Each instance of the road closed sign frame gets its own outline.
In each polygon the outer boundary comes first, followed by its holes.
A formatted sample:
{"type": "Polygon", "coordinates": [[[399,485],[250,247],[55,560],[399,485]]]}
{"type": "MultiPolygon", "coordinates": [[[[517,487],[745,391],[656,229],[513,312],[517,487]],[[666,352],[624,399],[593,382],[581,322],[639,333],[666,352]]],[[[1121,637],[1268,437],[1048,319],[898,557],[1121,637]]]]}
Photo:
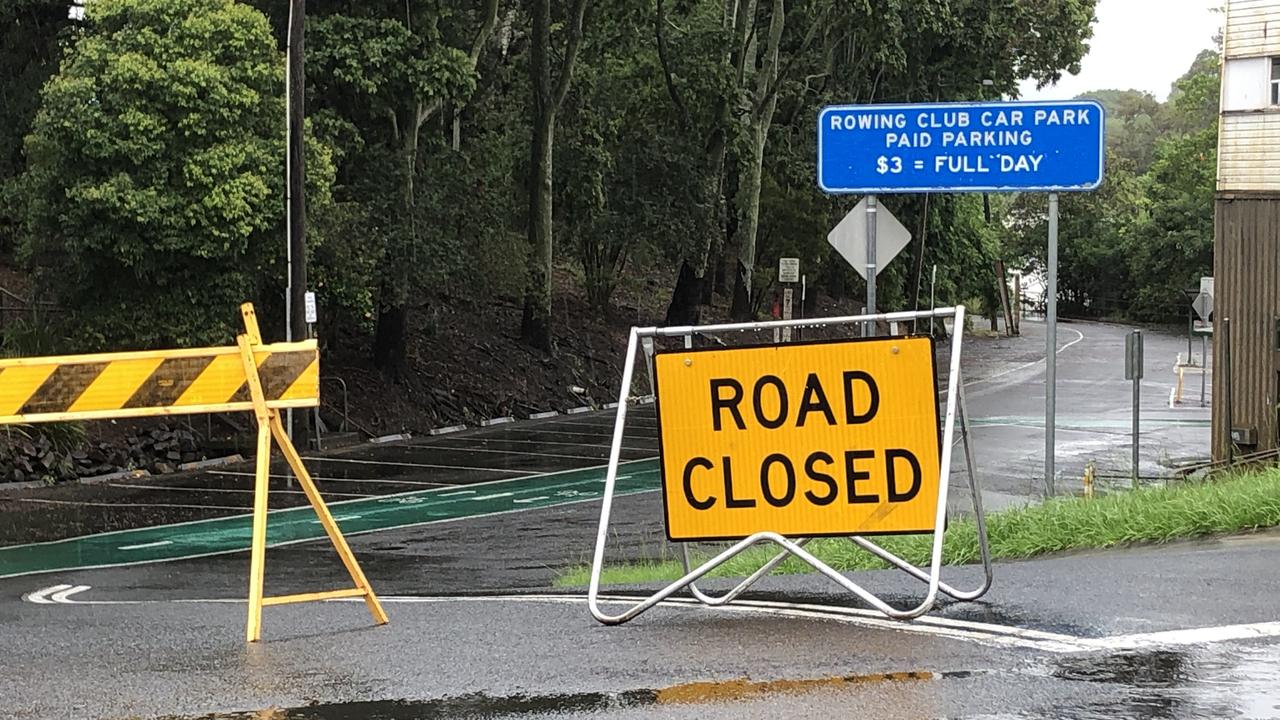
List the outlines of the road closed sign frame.
{"type": "Polygon", "coordinates": [[[935,340],[927,335],[808,341],[800,343],[660,350],[654,354],[655,395],[665,530],[670,542],[738,540],[758,532],[773,532],[792,538],[922,534],[945,531],[937,526],[942,447],[935,340]]]}

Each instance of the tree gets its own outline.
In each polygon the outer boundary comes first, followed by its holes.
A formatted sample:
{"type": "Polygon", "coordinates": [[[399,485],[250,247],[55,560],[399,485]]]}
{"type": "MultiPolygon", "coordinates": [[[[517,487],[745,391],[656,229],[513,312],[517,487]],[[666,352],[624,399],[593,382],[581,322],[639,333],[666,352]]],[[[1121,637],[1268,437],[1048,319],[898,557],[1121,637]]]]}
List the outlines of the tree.
{"type": "Polygon", "coordinates": [[[60,40],[69,24],[67,3],[56,0],[10,0],[0,5],[0,254],[6,254],[12,249],[21,219],[22,211],[14,181],[24,170],[26,162],[23,150],[23,139],[29,131],[39,105],[40,89],[56,70],[61,54],[60,40]]]}
{"type": "MultiPolygon", "coordinates": [[[[1032,77],[1047,85],[1067,70],[1078,70],[1094,15],[1095,0],[1057,0],[1048,3],[999,0],[851,0],[795,0],[789,9],[775,0],[767,8],[763,2],[755,14],[744,44],[751,52],[739,78],[748,78],[734,107],[738,125],[738,186],[735,193],[737,266],[733,311],[738,318],[750,314],[753,286],[749,275],[759,260],[753,235],[760,222],[755,157],[768,157],[771,134],[813,146],[813,108],[825,104],[862,102],[971,100],[983,96],[985,79],[992,81],[992,93],[1014,94],[1021,78],[1032,77]],[[774,58],[774,20],[786,11],[774,58]]],[[[923,227],[924,203],[912,206],[917,217],[903,217],[909,226],[923,227]]],[[[830,203],[833,223],[847,207],[838,199],[830,203]]],[[[923,245],[913,253],[918,263],[923,257],[923,245]]],[[[752,8],[752,0],[730,5],[752,8]]]]}
{"type": "MultiPolygon", "coordinates": [[[[96,0],[88,5],[87,29],[46,87],[26,150],[30,163],[23,180],[27,211],[23,255],[40,279],[72,313],[69,324],[80,347],[225,343],[233,333],[236,306],[282,287],[283,144],[283,63],[263,14],[232,0],[96,0]]],[[[311,202],[324,204],[333,173],[328,150],[313,143],[307,150],[311,202]]]]}
{"type": "Polygon", "coordinates": [[[530,0],[531,26],[529,68],[532,92],[532,134],[530,146],[531,164],[529,182],[528,238],[530,246],[529,270],[521,326],[521,341],[546,352],[552,351],[551,306],[553,254],[553,165],[556,118],[569,90],[584,31],[587,0],[575,0],[565,9],[563,48],[554,48],[552,42],[552,0],[530,0]],[[552,54],[561,55],[554,72],[552,54]]]}
{"type": "Polygon", "coordinates": [[[405,368],[409,315],[422,280],[420,256],[429,252],[430,241],[422,235],[423,217],[417,203],[423,126],[449,108],[457,112],[475,88],[477,65],[497,22],[498,0],[482,0],[471,22],[452,28],[449,17],[426,3],[363,3],[345,8],[345,12],[315,16],[310,41],[309,60],[313,64],[318,108],[351,124],[349,132],[377,149],[374,158],[352,159],[384,182],[388,174],[396,180],[398,205],[390,206],[376,189],[360,200],[367,212],[366,221],[379,240],[371,250],[377,253],[376,324],[373,352],[375,365],[395,377],[405,368]]]}
{"type": "Polygon", "coordinates": [[[1134,285],[1130,315],[1139,319],[1164,320],[1182,317],[1187,301],[1184,290],[1197,286],[1199,276],[1212,274],[1214,225],[1213,212],[1216,172],[1220,81],[1218,53],[1208,49],[1199,54],[1186,74],[1176,81],[1167,103],[1161,109],[1160,117],[1168,129],[1154,148],[1155,159],[1146,178],[1147,211],[1134,219],[1133,237],[1127,248],[1134,285]]]}

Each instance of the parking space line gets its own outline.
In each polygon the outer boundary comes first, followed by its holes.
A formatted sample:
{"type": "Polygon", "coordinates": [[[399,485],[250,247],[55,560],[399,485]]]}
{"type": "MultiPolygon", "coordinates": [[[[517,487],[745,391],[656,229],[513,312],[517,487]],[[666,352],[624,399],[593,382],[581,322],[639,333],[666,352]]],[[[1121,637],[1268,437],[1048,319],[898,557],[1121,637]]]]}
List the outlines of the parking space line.
{"type": "MultiPolygon", "coordinates": [[[[607,443],[584,443],[562,442],[542,440],[510,439],[486,438],[482,441],[489,442],[516,443],[538,445],[543,445],[577,447],[585,447],[608,448],[612,446],[607,443]]],[[[626,451],[649,452],[653,452],[657,448],[649,448],[631,447],[624,445],[621,449],[626,451]]],[[[444,438],[444,439],[456,441],[465,441],[469,438],[444,438]]],[[[443,446],[451,449],[455,446],[443,446]]]]}
{"type": "MultiPolygon", "coordinates": [[[[593,460],[608,459],[602,456],[576,455],[515,450],[507,450],[449,446],[438,449],[454,452],[466,452],[497,454],[521,456],[555,458],[560,459],[593,460]]],[[[653,452],[653,449],[645,449],[640,452],[653,452]]]]}
{"type": "MultiPolygon", "coordinates": [[[[612,428],[614,423],[614,418],[582,418],[580,419],[569,419],[557,420],[547,425],[596,425],[603,428],[612,428]],[[599,420],[604,420],[602,424],[599,420]]],[[[658,420],[654,418],[645,418],[641,415],[639,419],[634,415],[627,415],[627,425],[633,424],[648,428],[658,428],[658,420]],[[643,423],[651,423],[647,425],[643,423]]]]}
{"type": "MultiPolygon", "coordinates": [[[[152,485],[117,483],[106,483],[107,487],[127,489],[198,492],[253,494],[254,489],[214,488],[207,488],[176,486],[152,485]]],[[[364,494],[333,492],[325,492],[325,496],[357,498],[375,497],[372,495],[364,494]]],[[[306,494],[302,490],[272,489],[271,494],[306,494]]]]}
{"type": "Polygon", "coordinates": [[[158,503],[111,503],[80,501],[71,501],[36,498],[26,498],[16,497],[7,499],[11,501],[42,504],[75,506],[116,508],[130,507],[141,508],[154,508],[158,507],[180,509],[223,510],[233,511],[241,513],[252,510],[251,506],[196,505],[186,504],[158,503]]]}
{"type": "MultiPolygon", "coordinates": [[[[605,438],[612,438],[612,429],[602,427],[600,432],[591,432],[560,430],[528,429],[511,429],[506,432],[510,433],[519,432],[533,434],[574,435],[581,436],[591,436],[605,438]]],[[[624,434],[624,439],[634,439],[657,440],[657,435],[651,437],[632,434],[624,434]]],[[[502,439],[496,436],[491,439],[502,439]]],[[[421,444],[415,447],[422,447],[421,444]]]]}
{"type": "MultiPolygon", "coordinates": [[[[365,483],[388,484],[423,487],[453,487],[462,483],[449,483],[396,479],[339,478],[320,476],[312,476],[313,480],[320,482],[347,483],[365,483]]],[[[250,472],[232,471],[210,471],[209,474],[224,476],[254,478],[255,474],[250,472]]],[[[269,479],[288,480],[291,476],[272,474],[269,479]]]]}
{"type": "MultiPolygon", "coordinates": [[[[419,463],[412,463],[366,460],[346,458],[335,458],[303,457],[305,462],[309,463],[327,462],[414,468],[427,468],[492,472],[524,476],[532,476],[545,474],[545,472],[471,466],[419,463]]],[[[581,459],[595,459],[593,458],[577,458],[581,459]]]]}

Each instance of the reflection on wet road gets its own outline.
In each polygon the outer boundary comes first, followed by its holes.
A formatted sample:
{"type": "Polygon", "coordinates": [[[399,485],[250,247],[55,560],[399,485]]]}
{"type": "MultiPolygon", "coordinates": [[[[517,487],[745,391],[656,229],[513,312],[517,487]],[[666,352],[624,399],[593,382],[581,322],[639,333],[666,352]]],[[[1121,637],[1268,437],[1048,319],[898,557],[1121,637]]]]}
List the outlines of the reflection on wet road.
{"type": "Polygon", "coordinates": [[[1105,655],[1087,654],[996,670],[914,671],[792,680],[693,682],[662,688],[612,692],[493,696],[478,693],[427,700],[367,701],[260,710],[199,716],[198,720],[404,720],[492,718],[708,718],[821,717],[878,720],[945,718],[956,720],[1189,720],[1259,720],[1280,717],[1280,648],[1273,646],[1245,646],[1183,653],[1165,650],[1105,655]]]}

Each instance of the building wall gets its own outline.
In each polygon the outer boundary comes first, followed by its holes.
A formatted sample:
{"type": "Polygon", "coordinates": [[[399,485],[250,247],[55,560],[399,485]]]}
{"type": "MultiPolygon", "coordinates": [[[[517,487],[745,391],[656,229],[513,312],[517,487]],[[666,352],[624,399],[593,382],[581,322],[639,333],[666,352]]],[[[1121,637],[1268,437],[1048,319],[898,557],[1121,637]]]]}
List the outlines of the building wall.
{"type": "Polygon", "coordinates": [[[1222,69],[1222,109],[1227,112],[1236,111],[1253,111],[1265,109],[1270,105],[1270,89],[1271,57],[1249,57],[1247,58],[1232,58],[1224,61],[1222,69]]]}
{"type": "Polygon", "coordinates": [[[1221,118],[1219,131],[1218,192],[1280,193],[1280,106],[1274,110],[1240,113],[1224,113],[1221,118]]]}
{"type": "Polygon", "coordinates": [[[1280,446],[1277,406],[1280,401],[1280,354],[1277,349],[1280,314],[1280,106],[1271,104],[1271,60],[1280,56],[1280,0],[1226,0],[1221,115],[1219,128],[1217,200],[1215,204],[1213,430],[1213,453],[1216,460],[1226,456],[1231,427],[1253,429],[1258,443],[1242,450],[1270,450],[1280,446]],[[1226,352],[1223,320],[1230,318],[1231,418],[1227,418],[1226,352]]]}
{"type": "Polygon", "coordinates": [[[1276,352],[1276,324],[1280,316],[1280,198],[1220,195],[1215,212],[1215,275],[1213,405],[1213,453],[1215,458],[1225,457],[1227,445],[1226,399],[1227,395],[1223,319],[1231,318],[1232,427],[1253,427],[1257,434],[1259,451],[1277,448],[1276,404],[1280,391],[1280,353],[1276,352]]]}
{"type": "Polygon", "coordinates": [[[1280,105],[1272,102],[1272,64],[1280,55],[1280,0],[1227,0],[1224,28],[1224,50],[1218,164],[1218,192],[1280,193],[1280,105]]]}
{"type": "Polygon", "coordinates": [[[1274,0],[1229,0],[1224,30],[1224,45],[1226,58],[1270,56],[1280,56],[1280,5],[1274,0]]]}

